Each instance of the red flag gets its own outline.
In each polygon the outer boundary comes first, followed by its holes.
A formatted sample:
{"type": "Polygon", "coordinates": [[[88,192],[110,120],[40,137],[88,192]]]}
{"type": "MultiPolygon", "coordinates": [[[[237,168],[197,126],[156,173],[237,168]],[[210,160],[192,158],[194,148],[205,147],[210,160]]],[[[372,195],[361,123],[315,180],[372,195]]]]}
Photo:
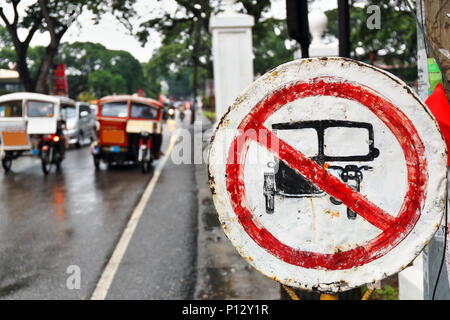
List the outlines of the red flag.
{"type": "MultiPolygon", "coordinates": [[[[446,142],[447,146],[447,150],[450,150],[450,106],[448,101],[444,90],[442,84],[438,84],[435,89],[425,102],[428,107],[435,117],[438,123],[441,132],[446,142]]],[[[450,166],[450,157],[447,165],[450,166]]]]}

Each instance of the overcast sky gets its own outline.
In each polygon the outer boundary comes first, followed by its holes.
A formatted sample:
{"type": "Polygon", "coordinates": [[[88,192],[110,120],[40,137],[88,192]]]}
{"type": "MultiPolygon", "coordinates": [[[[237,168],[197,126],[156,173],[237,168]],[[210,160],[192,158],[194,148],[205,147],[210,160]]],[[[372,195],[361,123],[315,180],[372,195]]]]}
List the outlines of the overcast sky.
{"type": "MultiPolygon", "coordinates": [[[[83,13],[78,19],[80,27],[75,23],[64,36],[63,42],[73,42],[77,41],[102,43],[107,49],[120,50],[127,50],[141,62],[147,62],[151,57],[155,48],[160,45],[160,39],[157,33],[152,33],[149,41],[145,47],[142,47],[135,37],[129,34],[125,27],[120,24],[110,15],[104,15],[99,24],[95,25],[92,19],[92,15],[88,13],[83,13]]],[[[138,26],[141,22],[158,16],[160,5],[156,0],[137,0],[135,8],[141,18],[136,18],[132,25],[138,26]]],[[[271,14],[277,18],[281,19],[285,18],[285,0],[274,0],[272,3],[271,14]]],[[[335,1],[317,0],[312,4],[312,8],[328,9],[336,6],[335,1]]],[[[46,45],[49,40],[48,34],[37,34],[34,38],[31,45],[46,45]]],[[[177,8],[174,0],[163,0],[162,4],[166,10],[173,11],[177,8]]],[[[25,7],[37,0],[22,0],[20,9],[21,13],[25,7]]],[[[8,16],[12,16],[12,12],[7,12],[8,16]]]]}

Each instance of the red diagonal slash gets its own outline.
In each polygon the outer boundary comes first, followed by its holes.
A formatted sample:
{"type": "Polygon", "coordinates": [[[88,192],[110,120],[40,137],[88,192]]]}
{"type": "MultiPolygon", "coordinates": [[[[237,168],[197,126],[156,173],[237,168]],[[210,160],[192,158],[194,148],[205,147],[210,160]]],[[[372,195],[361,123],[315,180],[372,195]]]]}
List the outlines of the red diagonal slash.
{"type": "Polygon", "coordinates": [[[256,135],[250,137],[264,147],[275,153],[278,158],[283,161],[290,167],[298,172],[315,185],[331,196],[342,201],[348,207],[352,210],[357,213],[373,225],[384,231],[395,221],[395,218],[385,212],[380,208],[371,202],[364,196],[351,188],[318,164],[301,153],[279,138],[265,127],[261,126],[256,135]]]}
{"type": "Polygon", "coordinates": [[[253,241],[271,254],[288,263],[306,268],[323,268],[332,270],[345,269],[363,265],[381,257],[404,240],[413,229],[421,214],[421,210],[426,197],[425,192],[427,184],[428,172],[424,146],[414,125],[403,112],[389,101],[364,87],[330,77],[313,79],[307,82],[292,83],[270,94],[256,105],[243,119],[238,127],[239,133],[235,137],[229,148],[226,170],[226,186],[232,206],[240,224],[253,241]],[[408,188],[401,208],[395,217],[388,214],[372,203],[361,194],[356,192],[316,163],[280,139],[264,126],[265,121],[279,109],[290,102],[300,98],[311,96],[332,96],[359,102],[379,118],[395,136],[403,151],[407,170],[408,188]],[[286,245],[279,240],[258,222],[248,204],[244,179],[244,170],[247,154],[251,141],[255,141],[274,153],[284,162],[326,192],[338,199],[369,222],[382,231],[379,235],[354,248],[334,253],[322,253],[306,251],[286,245]],[[245,135],[249,130],[262,131],[266,135],[245,135]]]}

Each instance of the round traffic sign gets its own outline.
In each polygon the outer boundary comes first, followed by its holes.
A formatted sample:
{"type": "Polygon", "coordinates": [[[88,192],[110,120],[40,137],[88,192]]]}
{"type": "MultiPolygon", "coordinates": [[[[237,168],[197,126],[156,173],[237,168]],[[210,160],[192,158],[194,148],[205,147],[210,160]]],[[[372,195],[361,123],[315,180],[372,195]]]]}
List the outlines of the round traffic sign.
{"type": "Polygon", "coordinates": [[[212,140],[209,162],[210,184],[216,209],[226,234],[243,257],[264,274],[287,285],[314,290],[337,292],[379,280],[406,267],[423,248],[437,229],[445,207],[446,153],[445,144],[434,119],[424,105],[402,81],[383,71],[349,59],[337,58],[320,58],[294,61],[278,67],[257,80],[240,95],[219,123],[212,140]]]}

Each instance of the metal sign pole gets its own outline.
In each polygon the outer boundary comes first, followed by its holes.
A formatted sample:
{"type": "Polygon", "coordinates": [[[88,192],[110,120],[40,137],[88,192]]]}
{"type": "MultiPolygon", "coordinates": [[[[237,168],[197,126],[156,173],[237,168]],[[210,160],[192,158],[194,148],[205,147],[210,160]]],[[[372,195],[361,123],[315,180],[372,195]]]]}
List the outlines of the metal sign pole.
{"type": "Polygon", "coordinates": [[[338,32],[339,39],[339,56],[344,57],[350,57],[351,46],[350,45],[350,21],[349,4],[348,0],[338,0],[338,17],[339,33],[338,32]]]}
{"type": "MultiPolygon", "coordinates": [[[[424,250],[423,283],[423,295],[425,300],[430,300],[434,298],[438,300],[445,299],[450,299],[450,293],[447,270],[443,267],[439,275],[440,266],[444,252],[444,238],[445,236],[443,227],[441,226],[429,244],[424,250]]],[[[424,100],[427,98],[429,86],[427,60],[427,50],[425,40],[426,36],[423,32],[419,25],[417,25],[418,65],[418,92],[420,97],[424,100]]],[[[417,18],[422,25],[425,20],[426,11],[424,9],[424,0],[417,1],[417,18]]],[[[427,30],[424,26],[423,31],[427,30]]]]}

